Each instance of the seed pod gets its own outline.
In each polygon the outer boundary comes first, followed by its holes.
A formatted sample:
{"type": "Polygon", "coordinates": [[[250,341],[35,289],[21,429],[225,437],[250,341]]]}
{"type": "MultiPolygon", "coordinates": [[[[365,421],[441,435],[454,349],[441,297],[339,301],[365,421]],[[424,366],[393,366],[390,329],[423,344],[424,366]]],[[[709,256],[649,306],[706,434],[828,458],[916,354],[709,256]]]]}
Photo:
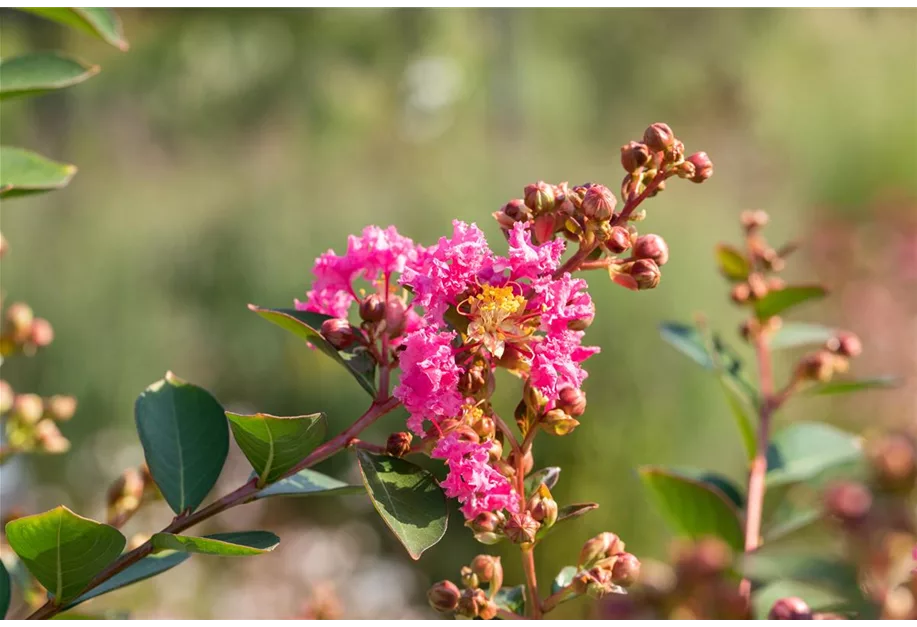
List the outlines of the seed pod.
{"type": "Polygon", "coordinates": [[[536,533],[541,525],[533,517],[529,511],[523,511],[525,512],[512,514],[509,518],[505,525],[505,534],[510,541],[516,544],[526,544],[534,542],[536,533]]]}
{"type": "Polygon", "coordinates": [[[656,262],[650,259],[639,259],[630,266],[629,273],[636,283],[639,290],[652,289],[658,286],[661,277],[661,273],[656,262]]]}
{"type": "Polygon", "coordinates": [[[538,183],[527,185],[524,190],[524,201],[525,205],[537,214],[550,211],[554,207],[555,201],[554,187],[542,181],[536,182],[538,183]]]}
{"type": "Polygon", "coordinates": [[[594,185],[587,190],[582,202],[582,208],[583,212],[587,217],[599,220],[607,220],[613,215],[616,204],[616,199],[612,192],[606,187],[602,185],[594,185]]]}

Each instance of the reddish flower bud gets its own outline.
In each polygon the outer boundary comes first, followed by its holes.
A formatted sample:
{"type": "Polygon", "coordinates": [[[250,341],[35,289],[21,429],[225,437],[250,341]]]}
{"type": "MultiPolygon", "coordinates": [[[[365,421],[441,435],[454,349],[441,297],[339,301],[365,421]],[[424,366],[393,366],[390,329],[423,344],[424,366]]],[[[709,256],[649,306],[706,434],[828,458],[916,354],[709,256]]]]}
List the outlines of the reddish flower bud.
{"type": "Polygon", "coordinates": [[[527,185],[524,190],[524,201],[525,205],[537,213],[547,212],[554,208],[555,200],[554,187],[542,181],[536,182],[538,183],[527,185]]]}
{"type": "Polygon", "coordinates": [[[748,278],[748,284],[751,297],[756,300],[762,300],[769,292],[769,291],[766,279],[760,274],[756,273],[752,273],[748,278]]]}
{"type": "Polygon", "coordinates": [[[397,337],[403,334],[407,322],[406,313],[406,306],[402,298],[395,296],[390,296],[386,302],[385,315],[386,334],[390,337],[397,337]]]}
{"type": "Polygon", "coordinates": [[[5,237],[0,232],[0,259],[5,255],[9,248],[8,243],[5,237]]]}
{"type": "Polygon", "coordinates": [[[546,243],[552,239],[557,226],[557,216],[550,213],[546,213],[535,218],[532,230],[535,240],[539,243],[546,243]]]}
{"type": "Polygon", "coordinates": [[[533,217],[532,211],[526,205],[522,199],[515,199],[510,201],[501,209],[501,213],[506,216],[510,223],[510,228],[512,228],[512,223],[519,222],[529,222],[533,217]]]}
{"type": "MultiPolygon", "coordinates": [[[[471,569],[481,582],[488,583],[494,581],[498,581],[502,586],[503,575],[503,571],[500,558],[482,554],[475,557],[470,566],[471,569]]],[[[501,587],[498,584],[497,588],[501,587]]]]}
{"type": "Polygon", "coordinates": [[[443,580],[433,584],[427,593],[428,601],[433,609],[440,612],[446,612],[453,611],[457,608],[461,593],[456,585],[450,581],[443,580]]]}
{"type": "Polygon", "coordinates": [[[125,523],[140,507],[145,489],[145,483],[142,473],[136,468],[128,468],[119,477],[109,488],[107,495],[107,520],[108,524],[119,527],[125,523]]]}
{"type": "Polygon", "coordinates": [[[691,155],[686,159],[686,163],[691,163],[694,167],[694,172],[690,179],[692,182],[701,183],[710,178],[713,174],[713,163],[705,152],[699,152],[691,155]]]}
{"type": "Polygon", "coordinates": [[[553,526],[557,519],[559,511],[556,501],[552,498],[536,494],[531,498],[530,507],[532,517],[546,528],[553,526]]]}
{"type": "Polygon", "coordinates": [[[616,226],[611,228],[608,236],[605,241],[605,246],[611,253],[618,254],[623,252],[631,247],[631,237],[629,231],[624,227],[620,226],[616,226]]]}
{"type": "Polygon", "coordinates": [[[46,319],[40,318],[35,318],[32,323],[30,330],[30,335],[29,339],[32,344],[39,347],[44,347],[48,345],[53,341],[54,335],[53,327],[46,319]]]}
{"type": "Polygon", "coordinates": [[[466,523],[475,533],[484,532],[497,532],[503,522],[501,516],[492,512],[483,512],[466,523]]]}
{"type": "Polygon", "coordinates": [[[917,444],[907,435],[900,433],[893,433],[884,436],[870,448],[870,458],[880,484],[884,487],[891,490],[909,491],[917,481],[917,444]]]}
{"type": "Polygon", "coordinates": [[[584,214],[588,217],[598,220],[606,220],[612,218],[616,204],[616,199],[612,192],[606,187],[602,185],[592,185],[586,192],[582,202],[582,209],[584,214]]]}
{"type": "Polygon", "coordinates": [[[636,283],[639,290],[652,289],[658,286],[661,276],[658,265],[652,259],[639,259],[630,266],[629,273],[636,283]]]}
{"type": "Polygon", "coordinates": [[[484,415],[475,419],[473,423],[470,425],[481,440],[485,440],[493,438],[496,432],[496,428],[495,423],[492,417],[484,415]]]}
{"type": "Polygon", "coordinates": [[[379,294],[373,293],[366,297],[359,305],[359,314],[362,320],[367,322],[374,323],[381,321],[385,316],[386,308],[384,299],[379,294]]]}
{"type": "Polygon", "coordinates": [[[785,597],[777,600],[772,607],[768,615],[768,619],[773,620],[812,620],[812,613],[808,605],[801,598],[795,597],[785,597]]]}
{"type": "Polygon", "coordinates": [[[556,407],[571,416],[578,417],[584,414],[586,407],[586,395],[581,389],[573,387],[565,387],[559,393],[559,399],[556,407]]]}
{"type": "Polygon", "coordinates": [[[746,283],[739,283],[734,285],[731,291],[730,296],[734,303],[741,305],[747,303],[751,296],[751,291],[749,285],[746,283]]]}
{"type": "Polygon", "coordinates": [[[832,338],[826,343],[826,348],[833,353],[849,358],[854,358],[858,356],[862,353],[862,345],[860,339],[854,333],[842,331],[832,338]]]}
{"type": "Polygon", "coordinates": [[[505,534],[510,541],[516,544],[525,544],[534,542],[536,533],[540,527],[539,523],[535,521],[530,512],[525,511],[521,513],[511,514],[505,525],[505,534]]]}
{"type": "Polygon", "coordinates": [[[581,567],[588,567],[597,561],[624,551],[625,545],[616,534],[609,532],[603,532],[587,541],[583,546],[580,553],[578,564],[581,567]]]}
{"type": "Polygon", "coordinates": [[[44,452],[54,454],[63,453],[69,450],[70,446],[70,442],[63,436],[55,423],[52,420],[46,419],[40,421],[35,428],[35,436],[38,443],[44,452]]]}
{"type": "Polygon", "coordinates": [[[623,587],[629,587],[638,580],[641,566],[640,561],[633,555],[629,553],[622,553],[618,555],[612,570],[612,579],[614,583],[623,587]]]}
{"type": "Polygon", "coordinates": [[[413,438],[412,434],[408,432],[398,432],[390,434],[387,439],[385,453],[390,456],[399,458],[404,456],[410,451],[413,438]]]}
{"type": "Polygon", "coordinates": [[[653,152],[662,152],[672,147],[675,141],[675,137],[671,128],[666,123],[654,123],[647,128],[643,137],[643,141],[653,152]]]}
{"type": "Polygon", "coordinates": [[[833,377],[835,366],[835,360],[833,355],[826,351],[820,351],[816,353],[807,355],[802,358],[797,365],[795,373],[796,378],[801,381],[821,382],[823,383],[828,381],[833,377]]]}
{"type": "Polygon", "coordinates": [[[38,423],[42,419],[44,412],[44,403],[40,396],[33,394],[18,394],[14,399],[11,411],[14,416],[20,421],[25,424],[33,425],[38,423]]]}
{"type": "Polygon", "coordinates": [[[740,219],[741,224],[746,231],[751,232],[755,231],[766,225],[769,221],[769,216],[765,211],[759,210],[747,210],[742,212],[740,219]]]}
{"type": "Polygon", "coordinates": [[[357,335],[355,330],[349,322],[342,319],[332,318],[324,321],[321,326],[321,334],[333,347],[339,350],[343,350],[353,345],[357,340],[357,335]]]}
{"type": "Polygon", "coordinates": [[[558,407],[545,414],[539,424],[543,431],[551,435],[560,436],[566,435],[572,432],[581,423],[558,407]]]}
{"type": "Polygon", "coordinates": [[[32,324],[34,320],[34,315],[32,309],[27,304],[18,302],[12,304],[7,308],[6,315],[6,320],[10,334],[16,341],[23,341],[30,336],[32,324]]]}
{"type": "Polygon", "coordinates": [[[75,413],[77,406],[77,401],[73,396],[61,395],[56,395],[48,399],[45,410],[49,418],[59,422],[67,421],[71,419],[75,413]]]}
{"type": "MultiPolygon", "coordinates": [[[[528,475],[532,470],[534,463],[533,456],[530,448],[523,456],[522,461],[522,471],[523,475],[528,475]]],[[[508,456],[508,461],[514,468],[518,468],[518,454],[514,451],[508,456]]]]}
{"type": "Polygon", "coordinates": [[[685,149],[684,145],[680,140],[676,139],[673,143],[671,147],[664,151],[664,162],[668,164],[679,164],[683,162],[685,149]]]}
{"type": "Polygon", "coordinates": [[[461,594],[456,611],[460,615],[469,618],[474,618],[478,617],[489,601],[482,589],[465,589],[461,594]]]}
{"type": "Polygon", "coordinates": [[[15,394],[11,386],[4,380],[0,380],[0,414],[5,414],[13,407],[15,394]]]}
{"type": "Polygon", "coordinates": [[[503,445],[498,439],[494,438],[494,439],[489,440],[490,448],[488,451],[489,462],[494,463],[498,461],[498,460],[502,460],[503,454],[503,445]]]}
{"type": "Polygon", "coordinates": [[[626,172],[632,173],[643,167],[649,163],[651,159],[651,153],[649,148],[644,144],[632,141],[627,144],[621,146],[621,163],[626,172]]]}
{"type": "Polygon", "coordinates": [[[786,285],[785,281],[779,277],[769,277],[766,281],[767,292],[781,291],[781,290],[785,289],[786,285]]]}
{"type": "Polygon", "coordinates": [[[872,506],[872,496],[868,488],[861,483],[850,481],[838,481],[827,488],[824,497],[824,504],[827,512],[846,523],[855,523],[865,518],[872,506]]]}
{"type": "Polygon", "coordinates": [[[633,255],[637,258],[642,259],[651,259],[656,262],[657,266],[661,266],[667,263],[669,256],[669,252],[667,244],[661,236],[654,234],[650,234],[639,237],[636,241],[634,245],[633,255]]]}

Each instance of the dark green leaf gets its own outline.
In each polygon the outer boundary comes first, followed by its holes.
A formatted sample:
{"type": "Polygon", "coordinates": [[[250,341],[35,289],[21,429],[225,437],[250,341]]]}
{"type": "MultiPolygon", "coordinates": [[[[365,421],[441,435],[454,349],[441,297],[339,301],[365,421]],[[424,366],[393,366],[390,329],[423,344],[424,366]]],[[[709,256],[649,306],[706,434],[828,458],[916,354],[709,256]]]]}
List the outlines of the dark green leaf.
{"type": "Polygon", "coordinates": [[[242,451],[260,477],[259,487],[275,482],[299,463],[325,438],[326,422],[323,414],[289,417],[279,417],[266,414],[244,415],[226,412],[234,438],[242,451]]]}
{"type": "Polygon", "coordinates": [[[530,474],[525,480],[525,492],[527,496],[531,495],[537,490],[539,486],[543,484],[550,490],[555,486],[559,478],[561,468],[557,467],[548,467],[536,471],[530,474]]]}
{"type": "Polygon", "coordinates": [[[667,322],[660,325],[660,334],[665,341],[700,365],[705,369],[710,370],[714,369],[714,363],[707,350],[703,337],[696,327],[674,322],[667,322]]]}
{"type": "Polygon", "coordinates": [[[750,265],[744,254],[733,246],[726,244],[719,244],[716,248],[716,257],[719,270],[725,277],[732,281],[743,281],[747,279],[750,273],[750,265]]]}
{"type": "Polygon", "coordinates": [[[357,456],[364,483],[374,506],[386,524],[405,547],[413,559],[419,559],[423,552],[441,540],[446,530],[448,517],[445,496],[432,475],[419,467],[402,459],[386,456],[376,455],[360,449],[357,456]]]}
{"type": "Polygon", "coordinates": [[[494,602],[499,608],[516,614],[521,616],[525,616],[525,589],[524,585],[519,585],[514,587],[504,587],[500,589],[494,597],[494,602]]]}
{"type": "Polygon", "coordinates": [[[5,618],[7,612],[10,604],[11,596],[11,581],[10,576],[4,564],[0,561],[0,619],[5,618]]]}
{"type": "Polygon", "coordinates": [[[793,322],[784,322],[779,329],[770,339],[769,344],[772,350],[778,350],[799,347],[809,345],[822,345],[837,334],[837,330],[826,326],[816,324],[793,322]]]}
{"type": "Polygon", "coordinates": [[[44,513],[20,518],[9,522],[6,527],[7,540],[10,546],[23,561],[29,570],[48,591],[57,603],[63,603],[77,596],[94,577],[119,556],[126,543],[125,538],[116,528],[79,516],[62,505],[44,513]]]}
{"type": "Polygon", "coordinates": [[[809,480],[829,468],[853,461],[862,456],[862,447],[860,438],[823,423],[800,422],[791,425],[777,432],[773,437],[767,453],[768,469],[766,480],[767,488],[809,480]]]}
{"type": "Polygon", "coordinates": [[[222,556],[246,556],[266,553],[271,551],[278,545],[280,540],[275,534],[265,531],[249,531],[214,534],[202,537],[185,536],[166,533],[155,533],[150,540],[155,548],[165,550],[171,550],[222,556]]]}
{"type": "Polygon", "coordinates": [[[0,60],[0,100],[21,96],[37,95],[50,91],[65,88],[79,83],[95,75],[99,70],[98,66],[90,66],[53,52],[39,52],[6,59],[0,60]]]}
{"type": "Polygon", "coordinates": [[[197,508],[215,484],[228,454],[229,438],[227,423],[223,408],[206,390],[181,380],[169,371],[164,378],[148,387],[138,398],[135,404],[136,424],[147,463],[152,476],[168,504],[176,514],[197,508]]]}
{"type": "Polygon", "coordinates": [[[349,495],[366,493],[363,485],[353,486],[310,469],[304,469],[296,474],[265,487],[254,496],[259,499],[275,496],[297,496],[349,495]]]}
{"type": "Polygon", "coordinates": [[[21,9],[42,17],[83,31],[93,35],[123,51],[128,50],[129,45],[124,36],[120,20],[112,10],[107,8],[46,8],[25,8],[21,9]]]}
{"type": "Polygon", "coordinates": [[[191,557],[190,553],[173,551],[165,551],[147,556],[71,602],[63,609],[69,609],[83,602],[109,592],[134,584],[160,574],[180,564],[191,557]]]}
{"type": "Polygon", "coordinates": [[[677,531],[695,539],[710,535],[719,537],[738,550],[742,549],[744,542],[742,527],[735,503],[718,487],[672,470],[658,467],[643,467],[639,469],[642,481],[649,490],[664,516],[677,531]]]}
{"type": "Polygon", "coordinates": [[[784,311],[807,301],[824,297],[828,293],[823,287],[814,285],[806,286],[788,286],[780,290],[771,291],[762,299],[755,302],[755,312],[760,321],[780,314],[784,311]]]}
{"type": "Polygon", "coordinates": [[[689,478],[717,489],[725,496],[729,499],[736,508],[741,511],[745,506],[745,497],[744,490],[737,485],[729,478],[714,472],[701,469],[686,467],[678,467],[665,469],[681,477],[689,478]]]}
{"type": "Polygon", "coordinates": [[[312,312],[300,311],[292,309],[268,309],[249,304],[249,309],[269,321],[301,338],[345,367],[365,390],[374,398],[376,391],[372,370],[367,370],[365,360],[361,353],[350,353],[338,351],[321,336],[319,330],[323,321],[329,317],[312,312]]]}
{"type": "Polygon", "coordinates": [[[739,431],[748,460],[753,459],[756,454],[757,444],[748,399],[726,375],[719,376],[721,387],[739,431]]]}
{"type": "Polygon", "coordinates": [[[558,523],[578,518],[593,510],[598,509],[599,505],[596,503],[579,503],[559,507],[558,516],[555,526],[558,523]]]}
{"type": "Polygon", "coordinates": [[[807,393],[824,395],[857,392],[872,389],[891,389],[899,386],[901,382],[899,378],[891,376],[883,376],[868,379],[852,380],[837,380],[815,386],[809,389],[807,393]]]}
{"type": "Polygon", "coordinates": [[[44,192],[61,188],[67,185],[77,170],[75,166],[52,161],[36,153],[24,149],[6,146],[0,146],[0,198],[6,198],[44,192]]]}
{"type": "Polygon", "coordinates": [[[551,593],[554,594],[565,588],[571,584],[575,575],[577,574],[578,570],[575,566],[566,566],[559,572],[552,582],[551,593]]]}

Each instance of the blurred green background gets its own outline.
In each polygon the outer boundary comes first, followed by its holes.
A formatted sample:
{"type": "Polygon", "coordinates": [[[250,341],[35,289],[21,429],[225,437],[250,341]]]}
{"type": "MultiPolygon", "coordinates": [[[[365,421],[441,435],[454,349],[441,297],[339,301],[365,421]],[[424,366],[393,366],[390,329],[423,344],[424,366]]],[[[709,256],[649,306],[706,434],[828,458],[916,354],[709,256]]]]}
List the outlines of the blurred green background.
{"type": "MultiPolygon", "coordinates": [[[[41,511],[63,502],[87,516],[104,517],[104,490],[125,468],[143,460],[131,418],[134,398],[168,369],[211,390],[229,408],[287,414],[326,411],[336,431],[364,411],[365,397],[341,369],[246,310],[247,303],[287,307],[308,288],[313,257],[370,223],[392,225],[422,243],[432,243],[456,218],[479,223],[499,251],[504,243],[490,215],[531,181],[597,181],[617,190],[621,175],[617,148],[655,121],[667,121],[691,151],[706,150],[715,163],[715,176],[701,187],[677,180],[650,204],[641,231],[663,234],[672,251],[661,285],[653,292],[629,293],[598,274],[588,277],[599,315],[586,338],[603,352],[588,363],[589,410],[574,435],[538,439],[535,464],[564,467],[555,496],[560,503],[595,500],[602,508],[552,536],[538,551],[539,578],[547,583],[597,531],[614,530],[639,557],[665,558],[671,535],[641,490],[633,468],[641,464],[703,465],[742,480],[741,444],[716,383],[657,339],[657,322],[705,313],[712,325],[731,334],[740,320],[716,271],[711,250],[718,241],[739,239],[739,210],[758,207],[772,213],[771,239],[799,238],[808,248],[791,260],[787,278],[825,279],[835,290],[825,304],[802,309],[796,318],[843,324],[864,336],[868,352],[854,367],[857,374],[894,372],[906,378],[901,390],[851,399],[798,402],[781,420],[826,418],[857,431],[917,421],[917,11],[906,10],[125,10],[120,12],[132,50],[122,54],[86,36],[9,11],[0,14],[1,56],[33,49],[65,49],[104,68],[98,77],[64,93],[2,105],[1,139],[80,166],[72,185],[60,192],[3,203],[1,228],[11,247],[1,266],[6,301],[23,300],[54,324],[57,339],[36,358],[10,361],[2,373],[17,391],[75,394],[81,406],[64,430],[75,446],[64,457],[20,459],[2,469],[2,507],[41,511]]],[[[163,577],[97,600],[95,608],[130,608],[137,617],[287,618],[301,614],[312,597],[337,596],[346,617],[429,617],[423,594],[430,581],[451,577],[479,551],[455,511],[447,539],[412,564],[362,497],[339,499],[258,502],[206,523],[210,531],[268,527],[283,538],[279,551],[247,560],[195,558],[163,577]]],[[[155,532],[171,515],[158,503],[128,524],[128,534],[155,532]]],[[[217,489],[225,493],[247,475],[245,459],[235,450],[217,489]]],[[[522,582],[516,551],[499,546],[510,583],[522,582]]],[[[319,469],[353,479],[352,459],[341,455],[319,469]]],[[[589,606],[581,600],[563,607],[563,617],[583,616],[589,606]]],[[[379,439],[402,425],[397,415],[376,430],[379,439]]]]}

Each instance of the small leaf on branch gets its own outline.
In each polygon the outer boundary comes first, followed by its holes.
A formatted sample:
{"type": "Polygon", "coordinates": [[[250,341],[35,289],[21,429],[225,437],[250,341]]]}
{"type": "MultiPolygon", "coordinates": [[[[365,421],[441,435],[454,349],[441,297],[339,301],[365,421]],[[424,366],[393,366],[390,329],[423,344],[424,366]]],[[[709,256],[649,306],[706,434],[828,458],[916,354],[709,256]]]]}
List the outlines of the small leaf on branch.
{"type": "Polygon", "coordinates": [[[578,570],[575,566],[567,566],[561,569],[552,582],[551,593],[554,595],[571,584],[575,575],[577,574],[578,570]]]}
{"type": "Polygon", "coordinates": [[[164,551],[147,556],[119,573],[70,602],[64,609],[69,609],[83,602],[114,590],[122,588],[158,575],[180,564],[191,557],[191,553],[174,551],[164,551]]]}
{"type": "Polygon", "coordinates": [[[719,244],[716,248],[716,254],[717,264],[720,271],[726,278],[732,281],[743,281],[747,279],[750,273],[750,266],[745,256],[739,250],[732,246],[727,244],[719,244]]]}
{"type": "Polygon", "coordinates": [[[38,52],[0,60],[0,100],[16,97],[34,96],[75,85],[86,80],[99,72],[98,66],[87,65],[54,52],[38,52]]]}
{"type": "Polygon", "coordinates": [[[259,499],[277,496],[289,496],[294,497],[336,495],[352,495],[366,493],[363,485],[351,485],[313,470],[305,469],[296,474],[266,486],[255,495],[255,499],[259,499]]]}
{"type": "Polygon", "coordinates": [[[280,540],[275,534],[265,531],[245,531],[214,534],[202,537],[185,536],[167,533],[157,533],[152,536],[151,541],[154,547],[158,549],[222,556],[245,556],[263,554],[271,551],[279,544],[280,540]]]}
{"type": "Polygon", "coordinates": [[[69,182],[77,170],[76,166],[55,162],[29,150],[7,146],[0,146],[0,198],[7,198],[45,192],[65,187],[69,182]]]}
{"type": "Polygon", "coordinates": [[[42,8],[26,8],[20,9],[47,19],[91,34],[123,51],[129,50],[129,45],[124,37],[121,22],[117,15],[113,10],[106,8],[67,8],[46,7],[42,8]]]}
{"type": "Polygon", "coordinates": [[[527,496],[531,495],[537,490],[540,485],[544,484],[548,489],[552,489],[557,483],[561,471],[561,467],[548,467],[532,472],[525,480],[525,492],[527,496]]]}
{"type": "Polygon", "coordinates": [[[525,616],[525,585],[518,585],[513,587],[502,587],[494,596],[494,602],[499,608],[516,614],[520,616],[525,616]]]}
{"type": "Polygon", "coordinates": [[[862,456],[862,447],[861,438],[823,423],[802,422],[791,425],[779,431],[773,436],[767,452],[768,471],[766,477],[766,484],[769,489],[777,486],[809,480],[829,469],[854,461],[862,456]]]}
{"type": "Polygon", "coordinates": [[[788,286],[782,289],[768,292],[765,297],[755,302],[755,311],[759,320],[764,320],[780,314],[786,310],[811,300],[823,298],[827,293],[826,289],[817,285],[803,285],[799,286],[788,286]]]}
{"type": "Polygon", "coordinates": [[[809,388],[806,393],[820,395],[825,395],[849,393],[875,389],[892,389],[900,386],[901,382],[899,378],[892,376],[882,376],[867,379],[847,380],[835,380],[809,388]]]}
{"type": "Polygon", "coordinates": [[[226,412],[234,438],[242,451],[260,477],[259,487],[276,481],[300,462],[325,438],[326,422],[323,414],[288,417],[279,417],[266,414],[244,415],[226,412]]]}
{"type": "Polygon", "coordinates": [[[784,322],[769,340],[769,345],[772,350],[779,350],[811,345],[822,345],[837,335],[837,329],[817,324],[793,322],[784,322]]]}

